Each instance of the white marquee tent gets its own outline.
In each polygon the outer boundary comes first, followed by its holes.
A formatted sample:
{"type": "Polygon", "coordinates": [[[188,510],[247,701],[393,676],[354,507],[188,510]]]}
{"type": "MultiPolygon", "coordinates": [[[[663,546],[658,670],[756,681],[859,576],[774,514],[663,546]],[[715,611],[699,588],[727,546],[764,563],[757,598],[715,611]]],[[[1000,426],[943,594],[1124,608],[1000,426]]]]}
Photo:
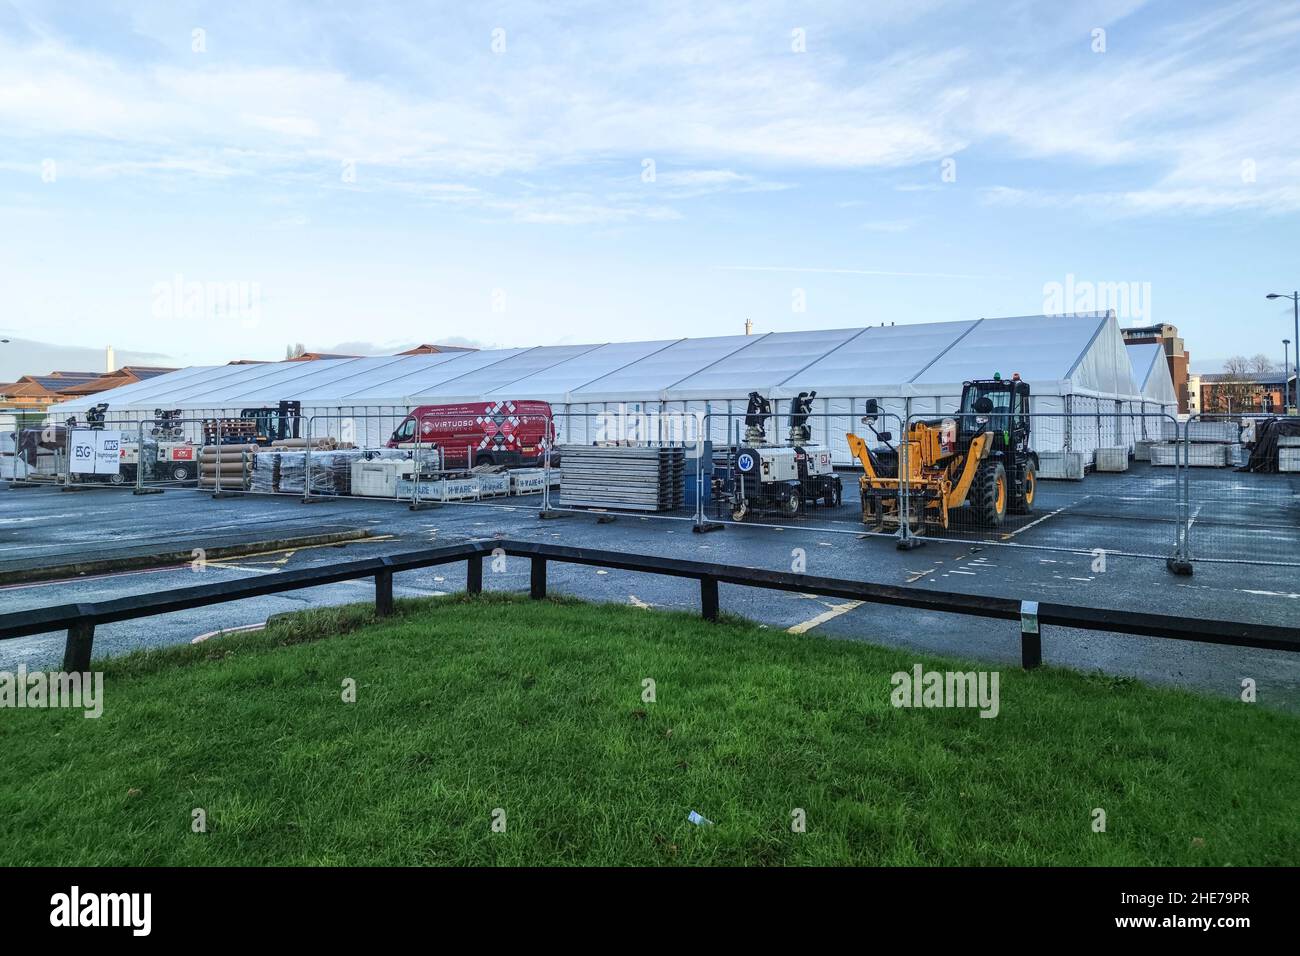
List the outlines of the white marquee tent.
{"type": "Polygon", "coordinates": [[[1144,399],[1155,404],[1171,409],[1171,414],[1177,412],[1177,396],[1169,370],[1168,361],[1163,346],[1159,343],[1127,344],[1129,356],[1133,371],[1133,378],[1144,399]]]}
{"type": "MultiPolygon", "coordinates": [[[[1138,383],[1113,312],[1066,316],[1031,316],[657,341],[555,346],[346,359],[187,368],[51,408],[50,419],[61,421],[105,401],[112,422],[147,420],[156,409],[181,409],[188,419],[238,414],[241,409],[296,399],[314,421],[312,434],[337,433],[345,420],[357,444],[381,445],[411,407],[459,402],[533,399],[551,402],[567,440],[587,440],[594,415],[626,404],[633,411],[710,413],[710,436],[721,442],[744,413],[748,392],[760,391],[780,413],[801,390],[817,390],[813,435],[845,455],[844,432],[852,429],[866,399],[875,397],[893,415],[931,414],[955,410],[964,380],[1017,373],[1032,386],[1034,412],[1096,415],[1098,426],[1086,445],[1131,443],[1148,415],[1174,403],[1173,396],[1147,396],[1138,383]]],[[[1043,439],[1082,448],[1085,438],[1059,430],[1043,439]]]]}

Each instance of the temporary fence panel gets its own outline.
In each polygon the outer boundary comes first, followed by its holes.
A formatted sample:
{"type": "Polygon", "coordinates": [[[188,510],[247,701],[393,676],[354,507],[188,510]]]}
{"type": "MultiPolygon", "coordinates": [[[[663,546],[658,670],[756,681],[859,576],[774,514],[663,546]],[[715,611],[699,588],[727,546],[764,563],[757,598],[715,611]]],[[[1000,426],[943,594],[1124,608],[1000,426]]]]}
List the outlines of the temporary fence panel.
{"type": "MultiPolygon", "coordinates": [[[[1187,540],[1188,556],[1195,561],[1300,566],[1300,476],[1277,470],[1280,449],[1270,445],[1264,471],[1251,471],[1253,444],[1242,443],[1242,421],[1233,417],[1203,414],[1190,416],[1181,431],[1178,446],[1185,466],[1181,470],[1188,505],[1187,540]]],[[[1300,419],[1279,417],[1279,421],[1300,423],[1300,419]]]]}

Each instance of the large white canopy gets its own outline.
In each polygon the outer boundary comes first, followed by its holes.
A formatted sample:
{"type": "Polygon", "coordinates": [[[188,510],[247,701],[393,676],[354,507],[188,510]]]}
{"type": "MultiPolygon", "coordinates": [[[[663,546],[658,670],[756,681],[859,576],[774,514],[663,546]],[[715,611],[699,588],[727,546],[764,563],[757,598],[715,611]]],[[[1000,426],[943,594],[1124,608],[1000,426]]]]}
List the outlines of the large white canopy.
{"type": "Polygon", "coordinates": [[[1177,397],[1169,370],[1168,361],[1163,346],[1159,343],[1127,344],[1135,384],[1144,398],[1151,402],[1164,406],[1177,406],[1177,397]]]}
{"type": "MultiPolygon", "coordinates": [[[[572,405],[612,402],[665,402],[742,399],[753,389],[779,400],[813,388],[823,399],[958,396],[964,380],[1019,373],[1039,395],[1140,400],[1143,395],[1112,312],[1079,316],[1030,316],[674,340],[523,348],[329,360],[188,368],[56,406],[50,414],[64,416],[105,401],[113,412],[150,412],[154,409],[234,410],[296,399],[307,409],[409,406],[489,399],[533,399],[572,405]]],[[[1145,382],[1152,376],[1150,362],[1140,373],[1145,382]]],[[[1163,401],[1174,403],[1171,386],[1163,401]]]]}

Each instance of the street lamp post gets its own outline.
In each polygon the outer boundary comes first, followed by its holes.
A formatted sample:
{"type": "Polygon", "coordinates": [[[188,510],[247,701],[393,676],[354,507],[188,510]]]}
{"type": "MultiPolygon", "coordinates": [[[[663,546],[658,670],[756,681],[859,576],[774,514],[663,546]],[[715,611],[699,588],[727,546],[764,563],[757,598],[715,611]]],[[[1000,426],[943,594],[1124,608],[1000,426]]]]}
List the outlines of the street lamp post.
{"type": "Polygon", "coordinates": [[[1289,377],[1287,372],[1289,357],[1289,349],[1290,339],[1283,338],[1284,350],[1284,362],[1283,367],[1284,377],[1282,398],[1283,396],[1283,415],[1287,414],[1290,406],[1290,392],[1289,377]]]}
{"type": "MultiPolygon", "coordinates": [[[[1265,298],[1270,299],[1286,298],[1292,300],[1295,329],[1294,339],[1297,345],[1297,353],[1295,365],[1300,366],[1300,289],[1289,295],[1274,293],[1269,293],[1265,298]]],[[[1300,392],[1300,368],[1296,368],[1297,386],[1297,392],[1300,392]]],[[[1300,406],[1300,396],[1297,396],[1296,404],[1300,406]]],[[[1284,378],[1287,372],[1284,368],[1284,378]]],[[[1284,384],[1284,392],[1287,390],[1284,384]]]]}

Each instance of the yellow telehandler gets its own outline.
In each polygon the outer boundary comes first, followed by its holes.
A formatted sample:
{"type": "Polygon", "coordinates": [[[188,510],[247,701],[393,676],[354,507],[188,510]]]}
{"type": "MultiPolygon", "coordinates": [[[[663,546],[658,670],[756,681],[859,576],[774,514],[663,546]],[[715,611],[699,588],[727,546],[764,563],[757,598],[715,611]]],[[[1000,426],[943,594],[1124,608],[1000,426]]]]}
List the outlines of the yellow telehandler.
{"type": "Polygon", "coordinates": [[[855,433],[846,435],[851,453],[861,463],[864,473],[860,480],[863,521],[877,531],[901,527],[905,514],[910,534],[920,534],[927,529],[949,529],[960,508],[979,530],[1000,528],[1007,513],[1031,513],[1037,489],[1038,457],[1030,448],[1029,386],[1016,375],[1009,381],[997,375],[992,379],[964,383],[960,412],[956,416],[914,422],[895,448],[891,433],[874,429],[879,413],[876,401],[868,401],[864,421],[885,447],[873,449],[855,433]]]}

